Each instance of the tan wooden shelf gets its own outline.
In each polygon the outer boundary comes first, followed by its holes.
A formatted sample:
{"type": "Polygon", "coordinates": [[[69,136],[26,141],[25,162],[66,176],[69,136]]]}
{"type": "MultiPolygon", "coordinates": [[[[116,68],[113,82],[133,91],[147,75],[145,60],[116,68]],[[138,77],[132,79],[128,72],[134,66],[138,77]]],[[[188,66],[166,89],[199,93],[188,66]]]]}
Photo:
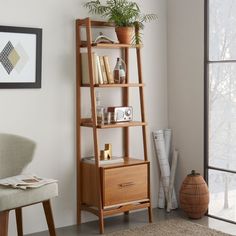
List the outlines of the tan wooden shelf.
{"type": "Polygon", "coordinates": [[[104,210],[104,216],[109,216],[132,210],[136,210],[150,207],[150,202],[145,202],[148,201],[150,200],[148,199],[144,199],[143,201],[144,201],[143,203],[142,200],[140,200],[140,203],[132,204],[132,202],[127,205],[122,204],[120,207],[114,209],[110,209],[104,210]]]}
{"type": "MultiPolygon", "coordinates": [[[[103,124],[105,125],[100,124],[95,127],[99,129],[118,128],[130,127],[141,126],[146,126],[147,124],[146,122],[134,121],[130,122],[123,122],[108,124],[103,124]]],[[[81,126],[86,127],[93,128],[93,123],[91,122],[83,122],[83,120],[82,118],[81,126]]]]}
{"type": "MultiPolygon", "coordinates": [[[[136,83],[130,83],[128,84],[94,84],[94,87],[99,88],[117,88],[121,87],[119,88],[132,87],[144,87],[145,85],[143,82],[142,84],[136,83]]],[[[90,85],[88,84],[82,84],[81,87],[90,87],[90,85]]]]}
{"type": "MultiPolygon", "coordinates": [[[[140,44],[128,44],[112,43],[92,43],[91,46],[95,48],[107,49],[111,49],[114,48],[112,49],[127,48],[140,48],[144,46],[140,44]]],[[[80,46],[81,48],[85,48],[88,47],[88,43],[85,41],[81,41],[81,45],[80,46]]]]}
{"type": "MultiPolygon", "coordinates": [[[[104,211],[103,212],[104,216],[109,216],[125,212],[132,210],[136,210],[150,207],[151,203],[150,205],[149,199],[142,199],[138,201],[137,201],[120,204],[119,204],[115,206],[104,207],[104,211]]],[[[98,216],[99,218],[99,211],[96,207],[92,207],[85,204],[81,204],[81,209],[89,212],[98,216]]]]}
{"type": "MultiPolygon", "coordinates": [[[[91,26],[92,27],[115,27],[115,24],[111,22],[98,21],[94,20],[90,20],[91,26]]],[[[86,26],[87,19],[86,18],[84,19],[77,19],[76,22],[81,26],[87,27],[86,26]]]]}
{"type": "Polygon", "coordinates": [[[106,169],[113,168],[118,167],[116,168],[121,167],[130,166],[142,164],[147,163],[149,163],[149,161],[141,160],[142,159],[137,159],[129,157],[124,157],[124,162],[117,163],[107,164],[102,165],[99,167],[106,169]]]}
{"type": "MultiPolygon", "coordinates": [[[[121,167],[137,165],[147,163],[149,163],[149,161],[146,161],[142,159],[140,159],[129,157],[120,157],[124,159],[123,163],[121,160],[121,162],[111,163],[109,165],[109,161],[108,160],[105,164],[101,164],[100,162],[100,168],[106,168],[106,169],[110,168],[121,167]]],[[[95,161],[93,162],[87,162],[83,160],[84,158],[82,158],[82,160],[81,161],[88,164],[95,165],[95,161]]],[[[86,159],[86,156],[85,158],[86,159]]]]}

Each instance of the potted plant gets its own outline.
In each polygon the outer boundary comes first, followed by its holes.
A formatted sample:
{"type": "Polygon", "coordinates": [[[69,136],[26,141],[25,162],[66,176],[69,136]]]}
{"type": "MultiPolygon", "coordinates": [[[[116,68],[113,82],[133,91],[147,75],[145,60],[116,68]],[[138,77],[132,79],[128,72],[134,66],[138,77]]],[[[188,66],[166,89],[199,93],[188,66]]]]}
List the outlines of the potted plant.
{"type": "Polygon", "coordinates": [[[110,22],[114,23],[116,27],[115,29],[119,42],[129,44],[135,40],[136,45],[141,42],[141,37],[137,30],[135,34],[134,28],[139,29],[144,29],[144,23],[157,19],[157,14],[142,14],[140,9],[137,3],[132,1],[126,0],[106,0],[105,4],[102,4],[100,0],[92,0],[84,4],[84,8],[85,7],[89,9],[89,13],[96,14],[100,15],[105,18],[110,22]]]}

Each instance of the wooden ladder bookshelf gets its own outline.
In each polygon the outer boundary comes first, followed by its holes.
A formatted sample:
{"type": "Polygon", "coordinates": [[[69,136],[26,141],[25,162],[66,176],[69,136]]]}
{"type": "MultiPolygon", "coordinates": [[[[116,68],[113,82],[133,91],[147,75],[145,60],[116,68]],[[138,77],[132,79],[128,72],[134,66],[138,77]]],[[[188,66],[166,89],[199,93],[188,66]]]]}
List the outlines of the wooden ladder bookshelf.
{"type": "Polygon", "coordinates": [[[150,189],[150,163],[148,160],[146,132],[146,121],[144,109],[144,87],[142,75],[141,56],[141,45],[117,44],[92,44],[92,27],[114,27],[112,23],[97,21],[93,21],[89,18],[76,20],[76,94],[77,124],[77,218],[77,223],[81,224],[81,211],[84,210],[95,214],[99,219],[100,233],[104,233],[104,217],[120,213],[128,214],[132,210],[148,208],[149,216],[149,222],[152,222],[151,194],[150,189]],[[129,88],[138,88],[140,95],[141,121],[135,121],[105,125],[101,125],[97,123],[96,104],[96,100],[95,89],[104,88],[108,89],[117,88],[122,88],[122,106],[129,106],[129,88]],[[115,49],[120,48],[124,56],[124,60],[126,64],[126,84],[95,84],[95,79],[93,73],[92,51],[97,48],[115,49]],[[100,129],[107,129],[110,128],[123,128],[124,162],[113,164],[100,165],[100,156],[98,133],[100,129]],[[93,128],[93,142],[94,148],[95,164],[86,163],[82,161],[81,152],[81,127],[93,128]],[[143,160],[130,158],[129,141],[129,127],[142,127],[142,133],[144,156],[143,160]],[[81,89],[88,86],[90,90],[92,113],[91,121],[89,122],[81,117],[81,89]],[[129,50],[133,48],[136,50],[138,70],[138,83],[129,83],[129,50]],[[82,85],[81,60],[81,48],[87,48],[89,73],[90,84],[82,85]],[[85,27],[87,40],[81,41],[81,28],[85,27]]]}

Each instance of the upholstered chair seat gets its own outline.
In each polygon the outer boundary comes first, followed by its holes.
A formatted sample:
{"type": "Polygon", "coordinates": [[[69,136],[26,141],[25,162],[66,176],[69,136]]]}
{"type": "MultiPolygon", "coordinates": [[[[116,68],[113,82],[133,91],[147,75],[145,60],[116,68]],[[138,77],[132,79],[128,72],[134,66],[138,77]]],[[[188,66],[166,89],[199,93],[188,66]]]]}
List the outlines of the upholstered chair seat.
{"type": "Polygon", "coordinates": [[[58,187],[57,183],[51,183],[41,187],[32,189],[20,190],[22,189],[14,189],[7,187],[1,187],[0,185],[0,211],[4,211],[6,210],[18,208],[24,206],[30,205],[44,201],[45,201],[52,198],[57,196],[58,194],[58,187]]]}

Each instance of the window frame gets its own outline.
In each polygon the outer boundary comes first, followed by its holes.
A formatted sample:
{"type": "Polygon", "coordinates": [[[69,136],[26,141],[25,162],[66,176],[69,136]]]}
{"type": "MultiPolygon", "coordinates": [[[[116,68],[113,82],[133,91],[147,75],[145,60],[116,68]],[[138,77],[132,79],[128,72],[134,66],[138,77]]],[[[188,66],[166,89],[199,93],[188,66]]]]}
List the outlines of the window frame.
{"type": "MultiPolygon", "coordinates": [[[[204,175],[205,181],[208,183],[209,182],[208,175],[209,170],[223,171],[223,172],[236,174],[236,171],[224,169],[216,167],[210,166],[209,163],[209,68],[211,64],[217,63],[219,64],[228,63],[233,62],[231,63],[236,63],[236,60],[210,60],[209,55],[209,24],[210,8],[209,4],[210,0],[204,0],[204,175]]],[[[232,221],[227,219],[218,217],[210,214],[207,211],[206,215],[213,218],[227,222],[231,223],[236,224],[236,221],[232,221]]]]}

